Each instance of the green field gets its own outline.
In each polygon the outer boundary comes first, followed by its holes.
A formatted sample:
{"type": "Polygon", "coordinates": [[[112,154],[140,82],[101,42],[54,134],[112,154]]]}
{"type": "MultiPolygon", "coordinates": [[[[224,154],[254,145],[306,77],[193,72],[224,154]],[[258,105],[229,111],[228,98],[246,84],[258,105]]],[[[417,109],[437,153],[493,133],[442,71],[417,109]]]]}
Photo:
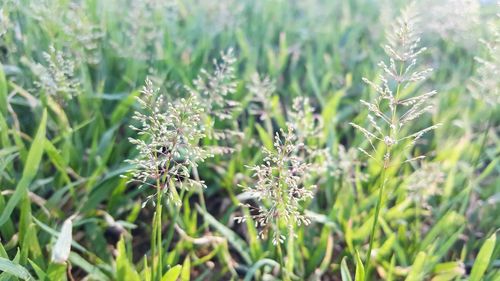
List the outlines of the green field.
{"type": "Polygon", "coordinates": [[[130,280],[134,281],[213,280],[282,280],[369,281],[373,280],[500,281],[500,103],[500,2],[475,0],[409,1],[387,0],[104,0],[0,0],[0,280],[130,280]]]}

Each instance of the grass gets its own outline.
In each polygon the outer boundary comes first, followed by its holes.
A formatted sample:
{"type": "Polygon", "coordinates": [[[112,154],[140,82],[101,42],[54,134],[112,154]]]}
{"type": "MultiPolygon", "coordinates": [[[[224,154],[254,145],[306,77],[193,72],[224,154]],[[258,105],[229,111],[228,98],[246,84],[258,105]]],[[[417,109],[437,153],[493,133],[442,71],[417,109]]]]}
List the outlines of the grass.
{"type": "MultiPolygon", "coordinates": [[[[398,137],[408,135],[436,124],[442,125],[421,137],[410,150],[394,149],[393,165],[381,169],[377,159],[383,159],[386,143],[374,143],[373,159],[355,149],[371,147],[365,136],[348,123],[369,125],[368,112],[358,100],[374,100],[378,94],[362,80],[367,77],[377,85],[383,70],[376,65],[386,57],[383,47],[390,27],[405,6],[404,1],[316,1],[234,1],[128,1],[4,0],[0,8],[0,280],[420,280],[500,280],[500,249],[496,231],[500,228],[499,108],[495,100],[499,79],[490,73],[499,66],[480,39],[494,43],[492,30],[498,29],[498,6],[485,0],[477,9],[450,6],[447,11],[469,11],[470,16],[448,16],[449,22],[460,18],[459,31],[436,32],[436,26],[427,27],[432,18],[418,24],[426,51],[419,55],[419,66],[435,69],[425,80],[400,89],[397,96],[407,97],[434,88],[438,94],[429,99],[434,108],[397,132],[398,137]],[[239,104],[225,119],[206,111],[199,126],[224,134],[237,133],[235,137],[214,139],[209,131],[195,146],[228,150],[189,167],[188,174],[194,182],[203,181],[206,187],[178,188],[178,192],[163,194],[128,181],[139,153],[129,138],[144,140],[130,125],[139,126],[132,113],[142,109],[138,101],[147,76],[170,102],[189,96],[184,87],[200,92],[212,90],[210,85],[200,88],[197,78],[215,80],[213,60],[232,48],[235,55],[234,76],[221,105],[239,104]],[[306,160],[317,170],[299,186],[315,186],[312,199],[300,201],[296,211],[312,222],[308,225],[296,225],[297,220],[279,220],[273,225],[256,225],[254,208],[269,208],[274,201],[249,196],[258,182],[251,168],[263,164],[263,147],[273,152],[274,135],[291,122],[300,141],[321,153],[306,160]],[[294,116],[294,98],[308,97],[312,109],[294,116]],[[273,243],[273,229],[287,230],[283,243],[273,243]],[[426,159],[404,163],[400,160],[426,155],[426,159]],[[298,134],[307,131],[308,125],[316,125],[313,134],[298,134]],[[142,206],[150,195],[158,203],[142,206]],[[479,58],[492,62],[493,68],[486,67],[479,58]],[[475,12],[479,23],[471,22],[475,12]],[[238,224],[237,217],[247,218],[238,224]]],[[[413,8],[423,16],[432,6],[419,7],[413,8]]],[[[278,181],[283,195],[290,186],[278,181]]],[[[298,148],[293,156],[306,157],[298,148]]],[[[285,202],[294,198],[281,195],[285,202]]]]}

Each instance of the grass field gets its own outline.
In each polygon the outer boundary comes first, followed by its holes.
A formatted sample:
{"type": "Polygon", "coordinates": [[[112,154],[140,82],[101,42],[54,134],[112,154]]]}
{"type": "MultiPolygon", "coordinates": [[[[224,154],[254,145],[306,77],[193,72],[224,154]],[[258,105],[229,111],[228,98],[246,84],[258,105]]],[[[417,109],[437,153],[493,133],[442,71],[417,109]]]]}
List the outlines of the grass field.
{"type": "Polygon", "coordinates": [[[500,128],[500,5],[491,1],[457,0],[430,1],[364,0],[337,1],[305,0],[169,0],[0,0],[0,280],[159,280],[356,280],[500,281],[500,128]]]}

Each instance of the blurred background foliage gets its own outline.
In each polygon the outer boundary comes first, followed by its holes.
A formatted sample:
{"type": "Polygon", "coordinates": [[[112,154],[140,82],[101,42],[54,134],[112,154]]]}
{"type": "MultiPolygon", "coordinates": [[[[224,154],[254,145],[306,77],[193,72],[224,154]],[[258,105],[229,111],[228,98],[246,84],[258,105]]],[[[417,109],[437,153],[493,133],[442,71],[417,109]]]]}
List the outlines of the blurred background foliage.
{"type": "MultiPolygon", "coordinates": [[[[269,144],[275,131],[284,126],[294,96],[309,96],[316,114],[324,119],[324,133],[319,140],[335,159],[329,173],[319,178],[315,198],[304,206],[313,224],[299,228],[293,249],[288,249],[287,261],[297,280],[347,280],[346,271],[354,274],[357,250],[364,258],[379,185],[378,168],[353,149],[365,141],[348,123],[352,121],[363,123],[367,118],[358,100],[374,94],[360,79],[377,77],[381,70],[376,65],[384,56],[385,31],[392,25],[405,1],[350,0],[344,1],[302,0],[298,1],[196,0],[173,1],[137,0],[78,1],[62,0],[1,0],[0,19],[0,221],[1,280],[28,279],[30,275],[42,280],[140,280],[146,275],[144,259],[148,253],[153,207],[140,208],[147,194],[121,177],[130,167],[125,161],[137,153],[127,139],[135,133],[129,129],[131,112],[139,108],[135,100],[147,76],[171,98],[186,95],[182,85],[191,85],[202,68],[210,70],[221,52],[233,48],[237,58],[237,89],[232,98],[241,102],[243,110],[237,113],[235,124],[219,124],[245,133],[239,150],[229,155],[216,157],[198,166],[199,177],[205,180],[207,189],[184,192],[181,209],[169,204],[164,208],[165,268],[172,268],[170,280],[201,280],[272,280],[276,276],[277,252],[270,239],[259,240],[253,223],[235,224],[234,217],[243,213],[240,203],[247,200],[239,184],[252,184],[248,168],[262,159],[260,146],[269,144]],[[248,88],[255,72],[269,77],[276,88],[265,105],[257,103],[248,88]],[[248,110],[256,106],[266,114],[265,118],[248,110]],[[72,244],[70,256],[63,250],[72,244]]],[[[428,48],[421,63],[436,70],[421,87],[438,90],[432,113],[414,122],[418,129],[439,122],[441,127],[424,138],[417,148],[428,159],[393,169],[384,203],[368,280],[476,280],[481,268],[472,269],[476,260],[484,266],[484,280],[500,280],[500,248],[492,235],[500,226],[499,103],[486,103],[483,94],[470,87],[478,65],[475,57],[487,57],[487,48],[481,41],[493,42],[499,27],[499,8],[494,2],[456,1],[417,1],[421,22],[422,44],[428,48]],[[493,258],[477,259],[482,245],[486,247],[482,256],[493,258]],[[416,200],[412,188],[420,190],[416,200]]],[[[498,87],[498,76],[493,75],[494,86],[498,87]]]]}

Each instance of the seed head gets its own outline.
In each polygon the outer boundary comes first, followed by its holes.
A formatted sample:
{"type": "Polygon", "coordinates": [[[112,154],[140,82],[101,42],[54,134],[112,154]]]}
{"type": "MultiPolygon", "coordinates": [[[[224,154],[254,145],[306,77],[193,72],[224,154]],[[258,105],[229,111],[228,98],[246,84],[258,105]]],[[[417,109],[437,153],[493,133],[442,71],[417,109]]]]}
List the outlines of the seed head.
{"type": "MultiPolygon", "coordinates": [[[[311,220],[301,213],[300,203],[313,197],[313,190],[316,186],[307,184],[309,176],[310,178],[312,165],[303,161],[303,158],[297,155],[304,144],[297,142],[297,138],[292,127],[288,127],[287,133],[281,130],[281,134],[276,134],[274,144],[274,150],[270,150],[264,149],[264,158],[261,164],[249,167],[256,179],[255,184],[251,187],[244,187],[245,191],[253,197],[267,205],[256,208],[257,213],[250,217],[255,220],[256,227],[264,228],[259,233],[262,238],[265,235],[269,227],[273,227],[273,244],[282,243],[285,237],[281,229],[282,225],[286,225],[288,229],[288,235],[293,235],[293,226],[303,224],[308,225],[311,220]]],[[[240,223],[248,218],[247,217],[239,217],[235,219],[240,223]]]]}
{"type": "Polygon", "coordinates": [[[49,51],[42,53],[45,61],[42,63],[34,63],[30,62],[28,63],[34,74],[39,79],[35,83],[44,93],[55,98],[61,102],[72,98],[80,92],[80,83],[75,77],[75,68],[73,60],[65,53],[61,50],[57,50],[52,46],[50,46],[49,51]]]}
{"type": "Polygon", "coordinates": [[[236,59],[231,48],[227,52],[221,53],[221,57],[220,61],[214,60],[214,71],[211,73],[204,69],[203,68],[195,81],[194,80],[195,89],[189,89],[190,91],[199,95],[204,102],[203,104],[207,113],[215,115],[218,118],[222,120],[227,119],[231,119],[233,111],[239,107],[239,103],[229,99],[228,95],[236,93],[237,82],[236,84],[235,67],[236,59]]]}
{"type": "MultiPolygon", "coordinates": [[[[365,78],[362,79],[378,94],[372,101],[361,100],[361,104],[367,108],[368,112],[369,129],[357,124],[351,123],[352,126],[363,134],[369,143],[370,149],[359,148],[359,150],[385,167],[391,166],[391,150],[401,144],[405,144],[408,149],[428,131],[434,129],[439,125],[434,125],[413,133],[401,136],[401,129],[430,110],[429,99],[435,95],[436,91],[430,91],[423,94],[411,96],[405,91],[410,84],[422,82],[433,69],[415,70],[418,58],[426,49],[419,46],[420,38],[417,31],[418,19],[412,4],[405,9],[397,20],[393,28],[393,32],[388,35],[388,42],[384,48],[389,58],[388,62],[383,61],[379,63],[382,73],[379,78],[380,82],[375,82],[365,78]],[[374,155],[380,155],[377,151],[377,142],[384,144],[383,161],[375,159],[374,155]]],[[[406,161],[413,161],[413,158],[406,161]]]]}
{"type": "MultiPolygon", "coordinates": [[[[131,175],[130,181],[138,182],[141,187],[147,186],[156,188],[160,187],[174,203],[181,204],[177,195],[177,188],[205,187],[204,182],[191,177],[191,170],[210,156],[205,147],[200,145],[201,139],[205,137],[205,128],[202,124],[203,108],[197,97],[192,95],[187,98],[178,99],[172,102],[165,102],[163,96],[159,94],[159,89],[154,88],[151,82],[148,78],[138,100],[144,112],[136,111],[133,118],[139,122],[140,127],[130,126],[137,133],[139,138],[129,138],[130,142],[135,145],[139,152],[136,158],[127,161],[134,166],[130,171],[131,175]]],[[[148,197],[147,201],[155,195],[148,197]]]]}

